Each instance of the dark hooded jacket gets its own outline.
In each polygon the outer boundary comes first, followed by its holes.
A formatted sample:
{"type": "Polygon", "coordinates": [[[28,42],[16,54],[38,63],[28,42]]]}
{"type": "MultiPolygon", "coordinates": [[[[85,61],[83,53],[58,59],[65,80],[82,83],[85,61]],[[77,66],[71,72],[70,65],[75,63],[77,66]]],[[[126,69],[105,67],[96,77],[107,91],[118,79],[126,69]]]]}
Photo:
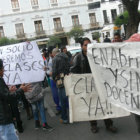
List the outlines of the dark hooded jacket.
{"type": "Polygon", "coordinates": [[[91,71],[87,56],[84,55],[82,51],[76,55],[73,60],[73,65],[70,69],[71,74],[72,73],[81,74],[87,73],[91,73],[91,71]]]}
{"type": "Polygon", "coordinates": [[[56,77],[59,76],[60,73],[64,73],[64,75],[65,75],[69,74],[70,66],[70,62],[68,57],[65,53],[61,52],[62,53],[58,53],[53,59],[52,66],[52,74],[54,81],[56,77]]]}
{"type": "Polygon", "coordinates": [[[1,76],[0,79],[0,125],[2,125],[9,124],[13,122],[12,114],[10,104],[10,102],[12,98],[17,98],[15,97],[19,94],[18,93],[22,94],[25,92],[21,89],[18,90],[14,93],[10,93],[8,86],[6,85],[3,78],[1,76]]]}

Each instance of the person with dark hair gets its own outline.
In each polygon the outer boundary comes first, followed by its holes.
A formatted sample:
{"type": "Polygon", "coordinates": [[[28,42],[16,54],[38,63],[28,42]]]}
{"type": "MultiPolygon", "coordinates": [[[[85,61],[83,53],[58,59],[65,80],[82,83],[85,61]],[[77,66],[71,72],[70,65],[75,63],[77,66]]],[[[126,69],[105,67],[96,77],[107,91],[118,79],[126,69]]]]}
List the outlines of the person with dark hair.
{"type": "Polygon", "coordinates": [[[49,77],[50,81],[50,85],[51,89],[54,102],[56,105],[56,111],[57,109],[56,115],[59,115],[61,111],[60,103],[58,95],[58,90],[56,86],[56,84],[52,77],[52,62],[53,58],[52,51],[55,47],[54,46],[50,46],[48,49],[49,55],[49,59],[47,67],[47,74],[49,77]]]}
{"type": "Polygon", "coordinates": [[[104,43],[111,43],[111,41],[108,37],[108,35],[106,35],[104,41],[104,43]]]}
{"type": "MultiPolygon", "coordinates": [[[[91,71],[87,56],[87,48],[88,44],[92,43],[91,42],[89,38],[83,38],[80,43],[81,45],[82,51],[75,57],[73,61],[73,65],[70,70],[73,73],[82,74],[87,73],[91,73],[91,71]]],[[[111,119],[108,119],[104,120],[106,127],[106,129],[112,132],[116,132],[117,129],[113,126],[113,121],[111,119]]],[[[95,121],[90,121],[91,126],[91,130],[93,133],[97,133],[98,132],[97,121],[93,120],[95,121]]]]}
{"type": "Polygon", "coordinates": [[[120,34],[118,32],[114,34],[114,38],[112,42],[122,42],[123,40],[121,38],[120,34]]]}
{"type": "Polygon", "coordinates": [[[4,72],[4,67],[3,62],[0,58],[0,140],[18,140],[18,137],[15,130],[13,123],[13,119],[11,110],[10,106],[10,102],[11,98],[15,98],[19,95],[21,94],[21,95],[25,93],[23,92],[27,92],[31,90],[31,86],[30,84],[24,85],[26,84],[22,84],[18,90],[17,90],[15,86],[11,86],[9,89],[5,82],[3,78],[4,72]]]}
{"type": "Polygon", "coordinates": [[[67,52],[67,48],[64,46],[61,47],[61,52],[65,53],[68,57],[70,62],[71,65],[72,55],[68,50],[67,52]]]}

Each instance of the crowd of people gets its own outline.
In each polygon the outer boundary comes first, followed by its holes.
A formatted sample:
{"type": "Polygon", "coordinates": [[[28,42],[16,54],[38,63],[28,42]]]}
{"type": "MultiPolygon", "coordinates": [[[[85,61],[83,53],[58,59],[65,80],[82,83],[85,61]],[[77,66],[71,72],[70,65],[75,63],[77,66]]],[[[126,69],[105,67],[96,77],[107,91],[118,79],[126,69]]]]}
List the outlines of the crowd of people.
{"type": "MultiPolygon", "coordinates": [[[[47,50],[45,49],[42,50],[43,54],[42,55],[45,65],[44,69],[46,72],[46,76],[42,82],[18,85],[19,86],[12,86],[8,87],[5,83],[3,77],[4,71],[4,67],[3,62],[0,58],[0,131],[2,132],[0,136],[0,140],[9,140],[9,135],[11,140],[19,140],[17,135],[15,132],[14,123],[20,133],[24,131],[21,120],[20,113],[18,109],[18,99],[20,98],[23,102],[27,115],[27,119],[31,119],[33,116],[35,123],[35,129],[41,128],[41,123],[42,121],[42,126],[43,130],[52,131],[54,128],[50,126],[47,121],[46,116],[44,105],[44,98],[45,90],[44,88],[47,80],[48,85],[51,89],[53,99],[56,106],[56,115],[61,115],[60,122],[64,124],[69,124],[69,117],[68,113],[69,107],[68,98],[66,94],[64,83],[64,79],[65,75],[69,75],[71,73],[83,74],[86,73],[91,73],[90,66],[87,57],[87,45],[92,41],[88,38],[79,38],[79,42],[81,45],[81,51],[73,57],[67,50],[65,46],[60,49],[54,46],[50,46],[47,50]],[[40,121],[38,112],[40,113],[41,121],[40,121]]],[[[107,130],[114,133],[117,132],[117,128],[113,124],[113,120],[109,119],[104,120],[105,124],[107,130]]],[[[104,41],[105,43],[122,42],[120,34],[116,33],[112,42],[107,35],[104,41]]],[[[90,121],[91,129],[92,133],[97,133],[99,129],[97,126],[97,121],[90,121]]],[[[137,115],[135,115],[138,126],[138,131],[140,134],[140,117],[137,115]]],[[[132,37],[139,39],[134,39],[134,41],[140,41],[140,34],[139,37],[132,37]]]]}

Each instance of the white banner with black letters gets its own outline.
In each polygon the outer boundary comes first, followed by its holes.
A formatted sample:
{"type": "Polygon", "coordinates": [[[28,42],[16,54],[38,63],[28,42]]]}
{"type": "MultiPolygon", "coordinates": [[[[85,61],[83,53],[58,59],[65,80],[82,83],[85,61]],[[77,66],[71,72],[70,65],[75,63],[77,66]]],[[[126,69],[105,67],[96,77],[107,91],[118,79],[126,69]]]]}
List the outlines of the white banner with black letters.
{"type": "Polygon", "coordinates": [[[4,65],[4,70],[5,70],[4,74],[4,78],[7,85],[15,85],[25,83],[30,83],[34,82],[43,81],[44,79],[45,73],[43,69],[44,65],[44,62],[40,52],[36,43],[37,42],[26,42],[22,43],[16,44],[0,47],[0,58],[3,59],[4,65]]]}
{"type": "Polygon", "coordinates": [[[110,118],[114,118],[126,116],[130,115],[130,113],[119,107],[117,107],[109,103],[105,98],[103,98],[101,100],[96,91],[94,80],[92,76],[92,74],[71,74],[73,75],[66,76],[64,81],[66,93],[69,98],[69,108],[70,122],[82,121],[97,120],[110,118]]]}
{"type": "Polygon", "coordinates": [[[140,115],[140,43],[136,42],[137,43],[104,43],[90,44],[88,47],[88,58],[92,72],[92,74],[95,80],[96,88],[98,93],[101,98],[104,96],[104,98],[106,98],[113,104],[123,108],[129,111],[140,115]]]}

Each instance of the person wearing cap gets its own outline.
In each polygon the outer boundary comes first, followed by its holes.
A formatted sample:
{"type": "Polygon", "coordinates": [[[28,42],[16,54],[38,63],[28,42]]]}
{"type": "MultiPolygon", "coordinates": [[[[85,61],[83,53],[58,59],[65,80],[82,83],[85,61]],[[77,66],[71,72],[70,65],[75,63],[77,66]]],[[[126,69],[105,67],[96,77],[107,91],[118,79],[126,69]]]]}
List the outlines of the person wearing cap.
{"type": "MultiPolygon", "coordinates": [[[[140,42],[140,34],[136,33],[134,34],[127,40],[124,42],[140,42]]],[[[140,133],[140,115],[134,114],[137,127],[138,133],[140,133]]]]}
{"type": "Polygon", "coordinates": [[[3,78],[4,72],[4,67],[2,59],[0,59],[0,140],[18,140],[18,136],[17,135],[14,127],[12,114],[10,106],[10,100],[12,96],[12,98],[16,97],[15,98],[20,94],[25,94],[23,93],[31,90],[31,86],[30,84],[24,85],[26,84],[22,84],[18,90],[17,90],[15,86],[11,86],[9,89],[5,82],[3,78]]]}

